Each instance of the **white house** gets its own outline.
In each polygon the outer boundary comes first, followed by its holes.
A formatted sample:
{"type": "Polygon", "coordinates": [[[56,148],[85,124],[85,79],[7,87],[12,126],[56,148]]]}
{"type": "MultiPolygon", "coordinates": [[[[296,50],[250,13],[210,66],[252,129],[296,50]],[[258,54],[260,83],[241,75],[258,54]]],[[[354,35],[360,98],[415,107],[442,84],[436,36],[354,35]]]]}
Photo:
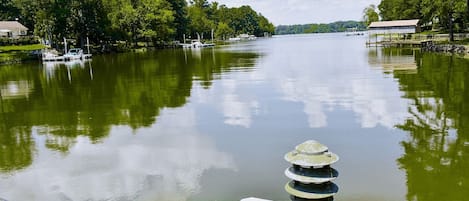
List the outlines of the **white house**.
{"type": "Polygon", "coordinates": [[[26,36],[27,34],[28,28],[16,21],[0,21],[0,37],[16,38],[20,36],[26,36]]]}

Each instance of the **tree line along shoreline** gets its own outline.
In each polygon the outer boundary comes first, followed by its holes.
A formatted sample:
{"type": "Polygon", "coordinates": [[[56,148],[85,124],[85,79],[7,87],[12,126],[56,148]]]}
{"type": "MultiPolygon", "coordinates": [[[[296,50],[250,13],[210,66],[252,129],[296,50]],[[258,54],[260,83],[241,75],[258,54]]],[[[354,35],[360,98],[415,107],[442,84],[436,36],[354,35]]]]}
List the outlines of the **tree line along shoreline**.
{"type": "Polygon", "coordinates": [[[54,47],[59,47],[64,38],[73,40],[77,46],[84,47],[87,39],[93,44],[98,45],[102,48],[111,47],[128,49],[137,48],[139,44],[150,45],[157,48],[164,47],[178,41],[182,42],[184,37],[194,39],[201,38],[210,39],[213,32],[215,39],[225,39],[242,34],[248,34],[257,36],[274,35],[275,27],[268,19],[248,6],[234,7],[230,8],[217,2],[209,2],[205,0],[192,0],[188,2],[184,0],[46,0],[4,0],[0,6],[0,21],[7,21],[15,20],[25,25],[33,35],[49,43],[54,47]]]}
{"type": "Polygon", "coordinates": [[[275,28],[275,34],[278,35],[297,34],[320,33],[326,33],[345,32],[362,31],[366,31],[367,27],[363,21],[357,21],[349,20],[347,21],[340,21],[329,23],[314,23],[308,24],[286,25],[280,25],[275,28]]]}

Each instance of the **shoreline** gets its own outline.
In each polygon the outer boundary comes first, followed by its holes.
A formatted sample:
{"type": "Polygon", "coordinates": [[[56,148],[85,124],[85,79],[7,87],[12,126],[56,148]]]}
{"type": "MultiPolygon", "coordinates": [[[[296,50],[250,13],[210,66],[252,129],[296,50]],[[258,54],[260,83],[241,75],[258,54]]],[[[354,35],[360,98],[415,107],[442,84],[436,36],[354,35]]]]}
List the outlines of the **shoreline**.
{"type": "Polygon", "coordinates": [[[422,51],[438,53],[446,53],[459,55],[464,57],[465,58],[469,58],[469,57],[466,56],[469,56],[469,47],[468,45],[456,44],[435,44],[431,42],[427,43],[423,43],[421,49],[423,50],[422,51]]]}

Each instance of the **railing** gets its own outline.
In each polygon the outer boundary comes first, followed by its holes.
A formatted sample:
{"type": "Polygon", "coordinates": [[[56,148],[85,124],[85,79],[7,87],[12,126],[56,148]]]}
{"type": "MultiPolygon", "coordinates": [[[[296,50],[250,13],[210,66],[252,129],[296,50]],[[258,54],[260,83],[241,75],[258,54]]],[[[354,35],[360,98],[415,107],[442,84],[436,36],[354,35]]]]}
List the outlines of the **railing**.
{"type": "MultiPolygon", "coordinates": [[[[422,41],[428,40],[439,41],[448,41],[449,39],[449,34],[414,34],[412,38],[413,40],[422,41]]],[[[457,33],[459,34],[454,34],[454,40],[459,41],[457,40],[462,40],[469,39],[469,33],[457,33]]]]}

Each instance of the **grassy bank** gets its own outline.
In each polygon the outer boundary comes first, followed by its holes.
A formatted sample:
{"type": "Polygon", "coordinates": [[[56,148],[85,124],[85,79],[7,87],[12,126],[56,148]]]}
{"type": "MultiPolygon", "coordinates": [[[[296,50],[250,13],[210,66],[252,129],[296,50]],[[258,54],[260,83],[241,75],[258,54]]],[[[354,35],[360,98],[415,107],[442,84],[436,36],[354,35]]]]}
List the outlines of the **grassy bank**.
{"type": "Polygon", "coordinates": [[[45,46],[41,44],[35,44],[31,45],[27,45],[11,46],[0,46],[0,53],[2,52],[19,51],[30,51],[39,50],[45,48],[45,46]]]}
{"type": "Polygon", "coordinates": [[[8,46],[0,46],[0,65],[3,64],[19,63],[25,61],[36,60],[37,56],[32,55],[30,51],[40,50],[44,48],[45,48],[45,46],[40,44],[32,44],[34,45],[30,45],[8,46]]]}

